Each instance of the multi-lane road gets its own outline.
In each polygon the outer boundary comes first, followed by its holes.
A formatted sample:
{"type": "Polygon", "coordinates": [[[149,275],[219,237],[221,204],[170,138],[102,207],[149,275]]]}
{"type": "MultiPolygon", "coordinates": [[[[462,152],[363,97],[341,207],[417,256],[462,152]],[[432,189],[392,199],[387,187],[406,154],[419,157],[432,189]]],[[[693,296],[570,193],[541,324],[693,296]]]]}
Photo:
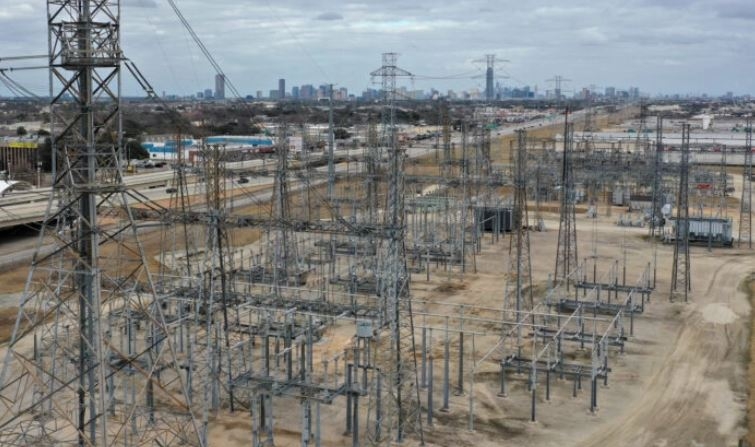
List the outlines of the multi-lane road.
{"type": "MultiPolygon", "coordinates": [[[[50,201],[50,188],[13,193],[0,198],[0,230],[6,229],[43,221],[47,209],[55,210],[57,203],[50,201]]],[[[264,167],[274,168],[276,161],[267,159],[228,163],[225,167],[239,174],[225,184],[228,195],[233,198],[233,206],[238,207],[269,199],[271,191],[263,186],[273,184],[272,176],[248,176],[248,183],[238,183],[239,178],[242,173],[258,170],[264,167]]],[[[167,191],[173,186],[174,171],[170,169],[165,169],[130,175],[125,178],[125,183],[150,200],[155,201],[169,199],[173,193],[167,191]]],[[[0,267],[28,261],[36,250],[44,251],[52,248],[45,243],[38,249],[36,238],[29,236],[28,231],[20,236],[0,238],[0,267]]],[[[512,134],[519,129],[534,128],[554,124],[559,118],[555,116],[497,129],[495,136],[504,136],[512,134]]],[[[407,156],[412,159],[435,153],[431,142],[422,142],[407,149],[407,156]]],[[[187,180],[190,195],[204,196],[204,185],[194,174],[188,174],[187,180]]],[[[336,172],[358,172],[363,168],[360,162],[342,162],[335,165],[336,172]]],[[[364,152],[361,148],[354,150],[340,150],[335,154],[339,157],[357,158],[364,152]]],[[[327,165],[316,168],[321,177],[309,184],[316,184],[326,181],[327,165]]],[[[454,135],[452,141],[460,144],[461,135],[454,135]]],[[[309,162],[314,162],[317,157],[323,158],[324,154],[311,157],[309,162]]],[[[304,186],[300,183],[291,185],[293,189],[304,186]]],[[[296,176],[292,175],[292,182],[298,182],[296,176]]]]}
{"type": "MultiPolygon", "coordinates": [[[[57,204],[49,203],[51,188],[41,188],[28,191],[14,192],[0,198],[0,229],[32,223],[41,222],[49,205],[53,210],[57,204]]],[[[124,181],[127,186],[136,190],[154,201],[169,198],[171,194],[165,191],[172,186],[174,172],[169,169],[164,169],[125,176],[124,181]]],[[[496,131],[497,136],[509,135],[522,128],[532,128],[552,124],[558,119],[558,114],[548,117],[512,126],[504,127],[496,131]]],[[[238,173],[259,169],[268,166],[273,167],[275,161],[258,159],[247,161],[227,163],[225,168],[238,173]]],[[[435,151],[428,145],[432,143],[417,144],[407,150],[408,156],[414,158],[429,154],[435,151]]],[[[252,178],[250,182],[244,185],[232,182],[227,185],[228,189],[243,188],[272,182],[272,178],[252,178]]],[[[338,150],[336,154],[339,157],[357,157],[363,153],[362,149],[338,150]]],[[[317,154],[310,157],[310,162],[323,161],[325,155],[317,154]]],[[[199,182],[196,188],[192,188],[192,193],[198,194],[203,193],[203,185],[199,182]]],[[[195,183],[197,179],[195,175],[189,174],[186,181],[191,184],[195,183]]],[[[458,134],[453,136],[453,141],[459,143],[461,138],[458,134]]],[[[337,170],[345,169],[344,164],[338,163],[337,170]]],[[[320,167],[317,171],[326,172],[327,167],[320,167]]],[[[575,119],[580,112],[574,114],[575,119]]]]}

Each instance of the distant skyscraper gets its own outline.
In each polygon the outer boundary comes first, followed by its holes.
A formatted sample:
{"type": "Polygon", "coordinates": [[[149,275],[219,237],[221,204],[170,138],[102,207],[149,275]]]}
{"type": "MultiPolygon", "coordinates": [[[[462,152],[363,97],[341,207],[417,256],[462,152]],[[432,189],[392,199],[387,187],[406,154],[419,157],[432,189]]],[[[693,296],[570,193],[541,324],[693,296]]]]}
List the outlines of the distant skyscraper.
{"type": "Polygon", "coordinates": [[[613,87],[607,87],[605,90],[605,96],[608,98],[614,98],[616,95],[616,89],[613,87]]]}
{"type": "Polygon", "coordinates": [[[330,97],[330,93],[331,87],[329,84],[321,84],[318,89],[317,94],[317,99],[323,99],[328,98],[330,97]]]}
{"type": "Polygon", "coordinates": [[[221,74],[216,74],[215,79],[215,99],[225,99],[225,75],[221,74]]]}
{"type": "Polygon", "coordinates": [[[491,101],[495,99],[494,77],[494,73],[495,55],[486,55],[486,61],[487,65],[486,74],[486,81],[485,98],[487,101],[491,101]]]}
{"type": "Polygon", "coordinates": [[[204,94],[204,99],[211,99],[213,98],[213,94],[211,89],[205,89],[204,94]]]}
{"type": "Polygon", "coordinates": [[[301,99],[308,100],[314,99],[315,95],[315,89],[313,85],[309,84],[301,86],[301,87],[299,91],[299,95],[301,99]]]}
{"type": "Polygon", "coordinates": [[[300,95],[300,91],[298,86],[293,86],[295,87],[292,87],[291,95],[293,99],[298,99],[300,95]]]}
{"type": "Polygon", "coordinates": [[[278,94],[279,99],[285,99],[286,95],[286,88],[285,83],[286,85],[285,79],[281,78],[278,82],[278,94]]]}
{"type": "Polygon", "coordinates": [[[256,98],[259,99],[263,98],[263,94],[262,90],[257,90],[256,93],[256,98]]]}

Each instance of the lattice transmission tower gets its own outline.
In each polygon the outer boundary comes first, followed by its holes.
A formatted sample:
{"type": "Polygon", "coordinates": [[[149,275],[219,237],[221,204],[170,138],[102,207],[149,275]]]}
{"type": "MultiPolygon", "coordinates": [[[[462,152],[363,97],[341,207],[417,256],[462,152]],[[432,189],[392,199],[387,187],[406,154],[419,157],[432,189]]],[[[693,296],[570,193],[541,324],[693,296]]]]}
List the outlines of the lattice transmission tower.
{"type": "Polygon", "coordinates": [[[662,209],[664,202],[662,183],[662,165],[663,143],[663,116],[658,115],[656,125],[656,138],[654,155],[653,160],[653,177],[652,200],[651,218],[649,227],[651,236],[655,237],[661,232],[663,227],[660,223],[662,216],[662,209]]]}
{"type": "Polygon", "coordinates": [[[54,189],[46,212],[38,245],[53,243],[54,249],[50,253],[37,249],[0,376],[0,445],[202,445],[196,417],[191,410],[185,380],[173,343],[175,329],[166,323],[166,316],[154,288],[131,208],[137,196],[124,185],[121,164],[123,155],[120,100],[122,53],[120,46],[120,1],[49,0],[47,4],[54,189]],[[99,219],[106,210],[111,219],[99,219]]]}
{"type": "Polygon", "coordinates": [[[399,146],[395,117],[396,81],[399,76],[412,76],[409,72],[396,66],[397,54],[385,52],[382,57],[383,66],[370,74],[381,79],[383,98],[385,103],[382,122],[383,137],[380,142],[386,146],[388,165],[388,191],[385,207],[384,224],[390,235],[384,243],[378,274],[384,319],[383,326],[388,326],[390,348],[378,350],[378,369],[370,398],[368,439],[375,444],[388,444],[392,442],[402,442],[409,434],[417,434],[422,440],[422,426],[419,399],[419,391],[415,350],[414,329],[409,288],[409,274],[405,264],[404,184],[403,160],[404,155],[399,146]],[[383,401],[382,411],[378,414],[376,402],[383,401]],[[385,396],[381,391],[379,383],[385,384],[385,396]]]}
{"type": "Polygon", "coordinates": [[[689,244],[689,161],[690,139],[690,124],[683,124],[682,131],[681,159],[679,169],[679,183],[677,201],[675,238],[670,297],[672,301],[678,296],[683,297],[684,301],[688,302],[688,294],[691,289],[691,278],[689,244]]]}
{"type": "Polygon", "coordinates": [[[752,249],[752,118],[747,118],[746,125],[746,142],[744,150],[744,158],[743,181],[742,194],[740,204],[740,215],[738,241],[738,246],[742,246],[746,241],[748,248],[752,249]]]}
{"type": "Polygon", "coordinates": [[[568,108],[565,114],[564,137],[564,145],[562,161],[560,207],[560,216],[558,238],[554,276],[556,280],[562,279],[567,281],[568,288],[568,277],[577,266],[578,255],[577,250],[576,219],[575,201],[576,197],[573,168],[572,164],[573,138],[574,129],[568,118],[568,108]]]}
{"type": "MultiPolygon", "coordinates": [[[[527,169],[526,165],[527,155],[526,151],[527,141],[527,134],[525,130],[517,130],[517,146],[514,166],[515,174],[514,196],[512,221],[513,231],[511,235],[509,250],[510,267],[506,280],[504,311],[516,311],[509,317],[514,321],[519,321],[523,311],[533,310],[533,299],[530,248],[529,223],[527,207],[527,169]]],[[[522,337],[521,324],[517,329],[517,356],[522,357],[522,337]]]]}

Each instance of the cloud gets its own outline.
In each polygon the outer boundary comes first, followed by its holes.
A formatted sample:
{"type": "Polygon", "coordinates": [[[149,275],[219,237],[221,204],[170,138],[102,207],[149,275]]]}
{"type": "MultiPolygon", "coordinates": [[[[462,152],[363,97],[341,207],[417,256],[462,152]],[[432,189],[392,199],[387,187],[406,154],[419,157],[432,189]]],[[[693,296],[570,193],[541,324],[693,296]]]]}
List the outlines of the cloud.
{"type": "Polygon", "coordinates": [[[344,18],[340,13],[332,12],[323,12],[315,17],[316,20],[325,21],[334,21],[343,20],[344,18]]]}
{"type": "Polygon", "coordinates": [[[587,27],[589,28],[584,28],[577,31],[578,38],[580,42],[584,45],[600,45],[608,43],[609,39],[607,35],[597,27],[587,27]]]}
{"type": "Polygon", "coordinates": [[[716,5],[716,10],[718,18],[731,19],[736,19],[755,20],[755,3],[749,1],[745,2],[739,1],[723,1],[716,5]]]}
{"type": "MultiPolygon", "coordinates": [[[[546,80],[558,72],[575,81],[569,86],[575,90],[591,84],[621,88],[636,85],[648,92],[722,91],[741,89],[738,93],[755,93],[755,79],[744,74],[755,72],[755,57],[751,50],[755,35],[755,0],[534,0],[528,3],[515,0],[403,0],[344,0],[282,0],[259,2],[232,0],[213,0],[211,9],[205,0],[179,0],[179,7],[197,34],[242,93],[276,89],[278,78],[286,77],[288,85],[332,82],[356,91],[371,86],[369,72],[379,66],[382,52],[394,51],[400,54],[399,66],[428,78],[415,80],[417,88],[457,89],[484,88],[484,77],[458,78],[449,75],[485,70],[469,62],[493,53],[511,61],[497,70],[511,73],[512,80],[500,80],[505,85],[524,83],[544,88],[546,80]],[[727,67],[714,71],[703,67],[727,67]]],[[[120,0],[124,8],[121,25],[123,49],[158,90],[179,94],[195,92],[212,86],[214,72],[166,2],[159,0],[120,0]]],[[[0,40],[5,44],[0,55],[46,54],[47,38],[45,2],[0,0],[0,40]]],[[[23,72],[23,78],[44,87],[48,73],[23,72]]],[[[138,91],[127,78],[124,90],[128,95],[138,91]]]]}
{"type": "Polygon", "coordinates": [[[155,0],[123,0],[123,7],[146,8],[157,8],[157,4],[155,0]]]}
{"type": "Polygon", "coordinates": [[[42,13],[41,9],[30,4],[19,3],[7,4],[3,4],[4,2],[0,1],[0,19],[6,20],[29,19],[33,17],[33,14],[42,13]]]}
{"type": "Polygon", "coordinates": [[[562,18],[579,16],[583,16],[591,11],[587,8],[574,7],[554,6],[542,6],[536,8],[533,12],[535,16],[543,18],[562,18]]]}

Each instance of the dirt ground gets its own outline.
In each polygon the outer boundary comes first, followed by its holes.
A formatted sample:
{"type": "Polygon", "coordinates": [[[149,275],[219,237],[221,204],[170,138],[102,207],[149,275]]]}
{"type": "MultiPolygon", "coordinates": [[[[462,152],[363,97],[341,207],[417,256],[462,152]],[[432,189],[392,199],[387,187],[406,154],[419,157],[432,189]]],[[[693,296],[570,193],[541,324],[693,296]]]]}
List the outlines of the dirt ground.
{"type": "MultiPolygon", "coordinates": [[[[617,259],[622,262],[626,253],[628,282],[633,283],[648,264],[656,264],[656,289],[644,313],[636,318],[634,336],[629,338],[624,355],[612,350],[609,383],[598,388],[598,412],[591,414],[586,389],[573,398],[571,381],[553,380],[550,400],[546,400],[542,389],[537,395],[537,422],[529,422],[530,396],[526,389],[527,375],[511,376],[508,398],[499,397],[497,376],[493,369],[481,369],[473,389],[466,388],[461,396],[451,395],[449,412],[436,412],[432,427],[423,422],[426,446],[490,447],[497,446],[547,447],[566,446],[594,447],[617,446],[640,447],[734,447],[742,437],[755,445],[755,397],[749,392],[755,384],[755,368],[749,364],[755,359],[755,333],[751,332],[751,300],[755,293],[755,257],[750,249],[691,247],[692,290],[687,303],[669,301],[673,246],[650,243],[646,228],[617,227],[614,220],[625,211],[615,207],[610,216],[603,214],[595,222],[579,213],[577,217],[579,259],[595,253],[606,268],[617,259]],[[474,393],[474,430],[468,430],[470,393],[474,393]]],[[[422,273],[412,277],[412,296],[419,300],[497,307],[502,304],[509,237],[492,244],[488,237],[475,261],[476,270],[463,273],[434,272],[428,282],[422,273]]],[[[545,213],[546,232],[531,232],[533,279],[541,290],[554,267],[558,225],[557,215],[545,213]]],[[[220,413],[210,423],[211,446],[246,446],[250,444],[250,414],[239,411],[235,414],[220,413]]],[[[275,406],[276,446],[300,446],[300,415],[298,402],[292,400],[275,406]]],[[[330,406],[322,405],[323,446],[351,446],[351,437],[344,435],[345,401],[342,397],[330,406]]],[[[0,305],[18,297],[27,268],[4,272],[0,280],[0,305]]],[[[353,325],[331,329],[318,345],[321,351],[341,349],[353,332],[353,325]]],[[[441,366],[435,362],[435,403],[439,409],[441,366]]],[[[430,352],[440,353],[443,339],[437,333],[431,340],[430,352]]],[[[470,355],[478,359],[486,350],[488,341],[481,340],[470,355]]],[[[258,234],[238,234],[238,241],[253,242],[258,234]]],[[[160,246],[158,238],[145,240],[146,247],[160,246]]],[[[0,326],[13,318],[0,314],[0,326]]],[[[414,439],[403,445],[418,445],[414,439]]]]}
{"type": "MultiPolygon", "coordinates": [[[[734,446],[747,435],[749,390],[753,374],[748,375],[750,356],[750,279],[755,271],[755,257],[747,249],[692,247],[692,290],[687,303],[669,301],[673,246],[658,244],[657,249],[657,288],[643,314],[635,320],[635,336],[630,338],[625,353],[612,352],[608,386],[599,385],[597,413],[591,414],[586,389],[573,398],[571,381],[553,380],[550,401],[539,391],[537,422],[529,422],[530,395],[526,390],[527,375],[510,377],[509,397],[499,397],[496,370],[481,368],[475,383],[474,431],[468,431],[469,388],[462,396],[451,395],[449,412],[436,412],[432,428],[424,421],[425,444],[429,446],[653,446],[734,446]]],[[[435,272],[427,282],[423,273],[413,277],[412,289],[414,298],[483,306],[499,306],[502,301],[508,237],[491,244],[489,237],[476,261],[476,272],[458,273],[435,272]]],[[[627,252],[627,282],[635,282],[644,267],[654,259],[654,248],[646,236],[647,228],[617,227],[614,218],[600,215],[596,224],[580,214],[577,218],[580,257],[593,255],[592,236],[596,230],[599,264],[607,266],[627,252]]],[[[546,215],[547,232],[531,233],[533,277],[543,279],[553,270],[558,224],[555,215],[546,215]]],[[[249,415],[222,414],[211,426],[212,445],[240,446],[249,444],[249,415]]],[[[276,404],[276,446],[301,446],[299,405],[296,401],[285,403],[276,404]]],[[[344,434],[345,403],[342,398],[330,406],[322,406],[323,445],[351,445],[351,438],[344,434]]],[[[345,343],[354,327],[334,329],[322,343],[338,347],[345,343]]],[[[435,408],[440,408],[440,362],[435,362],[435,408]]],[[[441,357],[442,338],[436,335],[431,341],[430,351],[441,357]]],[[[473,353],[478,359],[488,347],[482,339],[473,353]]],[[[623,211],[615,207],[611,215],[618,216],[623,211]]],[[[418,445],[413,439],[404,445],[418,445]]],[[[456,377],[455,365],[450,376],[456,377]]]]}
{"type": "MultiPolygon", "coordinates": [[[[645,313],[636,320],[635,336],[630,340],[625,354],[612,353],[612,372],[608,387],[599,387],[599,412],[590,414],[585,391],[572,399],[570,382],[554,381],[550,402],[538,394],[538,422],[529,423],[529,393],[525,391],[526,375],[512,380],[509,397],[498,397],[496,379],[492,376],[480,379],[475,388],[475,431],[467,431],[467,396],[451,396],[450,412],[436,414],[434,427],[425,427],[426,445],[493,446],[735,446],[747,433],[747,411],[752,371],[748,378],[747,363],[750,359],[750,308],[748,289],[755,266],[755,258],[749,250],[721,248],[708,252],[706,247],[692,247],[692,290],[689,303],[670,303],[669,298],[672,246],[658,245],[657,289],[645,313]]],[[[507,238],[491,245],[488,239],[476,261],[477,271],[464,274],[434,274],[428,282],[423,275],[416,275],[413,281],[414,296],[422,299],[433,296],[442,301],[495,306],[502,298],[507,238]]],[[[628,259],[628,277],[631,281],[653,257],[653,248],[644,236],[648,229],[617,227],[608,216],[598,221],[598,257],[607,260],[622,257],[622,246],[626,248],[628,259]]],[[[542,278],[553,269],[557,231],[555,216],[546,216],[546,232],[532,234],[533,277],[542,278]]],[[[248,445],[250,427],[248,414],[223,415],[211,424],[212,445],[248,445]]],[[[323,445],[348,445],[351,439],[343,434],[344,411],[342,399],[330,406],[322,406],[322,421],[337,421],[324,427],[323,445]]],[[[276,408],[276,446],[299,445],[297,407],[276,408]]],[[[593,226],[588,218],[577,216],[580,257],[592,253],[591,239],[593,226]]],[[[345,337],[333,334],[323,342],[335,347],[341,345],[345,337]]],[[[436,363],[436,377],[441,370],[436,363]]],[[[436,403],[441,399],[436,390],[436,403]]]]}

